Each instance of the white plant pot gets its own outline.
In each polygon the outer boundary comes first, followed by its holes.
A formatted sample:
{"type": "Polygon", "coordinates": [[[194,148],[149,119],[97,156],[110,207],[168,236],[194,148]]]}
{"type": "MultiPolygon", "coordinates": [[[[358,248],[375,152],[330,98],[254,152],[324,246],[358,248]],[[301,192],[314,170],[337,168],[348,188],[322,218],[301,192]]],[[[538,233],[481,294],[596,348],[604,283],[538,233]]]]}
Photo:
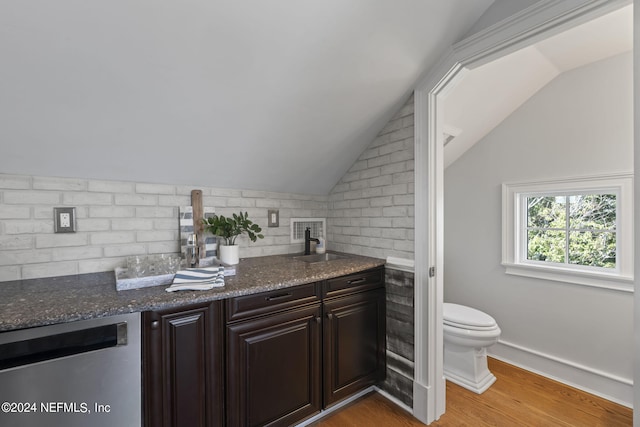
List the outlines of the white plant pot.
{"type": "Polygon", "coordinates": [[[239,245],[220,245],[219,248],[219,257],[221,262],[225,264],[231,265],[235,265],[239,263],[239,245]]]}

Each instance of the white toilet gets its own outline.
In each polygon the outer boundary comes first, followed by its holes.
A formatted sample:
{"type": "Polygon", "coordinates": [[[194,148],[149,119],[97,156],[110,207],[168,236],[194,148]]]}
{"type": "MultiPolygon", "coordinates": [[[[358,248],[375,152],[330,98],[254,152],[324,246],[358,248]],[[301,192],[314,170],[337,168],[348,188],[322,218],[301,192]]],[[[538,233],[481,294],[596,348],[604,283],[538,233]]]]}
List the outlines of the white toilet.
{"type": "Polygon", "coordinates": [[[480,394],[487,390],[496,380],[495,376],[488,370],[486,354],[486,349],[497,342],[501,332],[495,320],[484,312],[466,306],[444,302],[443,314],[444,362],[444,374],[446,379],[465,388],[480,394]]]}

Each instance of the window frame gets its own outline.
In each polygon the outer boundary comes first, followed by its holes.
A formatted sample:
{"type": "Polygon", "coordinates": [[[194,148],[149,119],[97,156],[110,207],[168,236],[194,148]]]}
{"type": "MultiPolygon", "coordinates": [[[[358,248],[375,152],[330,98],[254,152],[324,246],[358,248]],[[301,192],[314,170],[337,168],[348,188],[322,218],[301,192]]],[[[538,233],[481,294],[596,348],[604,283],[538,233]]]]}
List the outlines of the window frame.
{"type": "Polygon", "coordinates": [[[566,178],[545,181],[506,183],[502,183],[502,264],[505,268],[505,273],[509,274],[624,291],[633,292],[634,273],[633,268],[633,174],[622,174],[566,178]],[[602,193],[616,194],[616,269],[545,262],[527,259],[527,197],[538,195],[549,196],[587,193],[591,194],[602,193]]]}

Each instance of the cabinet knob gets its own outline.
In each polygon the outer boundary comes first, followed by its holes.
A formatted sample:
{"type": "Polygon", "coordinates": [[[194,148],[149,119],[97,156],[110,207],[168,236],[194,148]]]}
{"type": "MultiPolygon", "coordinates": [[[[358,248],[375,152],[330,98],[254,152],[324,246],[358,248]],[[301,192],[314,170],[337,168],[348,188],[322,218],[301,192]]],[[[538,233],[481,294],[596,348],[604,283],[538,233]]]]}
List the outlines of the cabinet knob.
{"type": "Polygon", "coordinates": [[[160,325],[160,322],[157,320],[155,320],[151,322],[151,329],[158,329],[160,325]]]}
{"type": "Polygon", "coordinates": [[[319,317],[315,317],[317,318],[315,319],[317,323],[321,323],[322,320],[320,316],[317,316],[319,317]]]}
{"type": "Polygon", "coordinates": [[[333,319],[333,315],[332,313],[328,313],[327,316],[328,319],[331,320],[333,319]]]}

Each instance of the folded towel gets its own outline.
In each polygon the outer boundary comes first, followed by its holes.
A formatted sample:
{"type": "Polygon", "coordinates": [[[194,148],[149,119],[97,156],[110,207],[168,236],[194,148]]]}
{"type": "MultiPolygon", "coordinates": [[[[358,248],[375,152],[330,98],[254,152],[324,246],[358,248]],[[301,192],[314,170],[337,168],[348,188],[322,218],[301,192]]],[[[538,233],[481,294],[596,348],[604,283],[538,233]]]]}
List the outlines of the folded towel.
{"type": "Polygon", "coordinates": [[[182,290],[208,290],[216,287],[220,287],[224,286],[224,266],[214,266],[214,267],[190,269],[178,271],[175,276],[172,285],[165,291],[170,292],[182,290]]]}

